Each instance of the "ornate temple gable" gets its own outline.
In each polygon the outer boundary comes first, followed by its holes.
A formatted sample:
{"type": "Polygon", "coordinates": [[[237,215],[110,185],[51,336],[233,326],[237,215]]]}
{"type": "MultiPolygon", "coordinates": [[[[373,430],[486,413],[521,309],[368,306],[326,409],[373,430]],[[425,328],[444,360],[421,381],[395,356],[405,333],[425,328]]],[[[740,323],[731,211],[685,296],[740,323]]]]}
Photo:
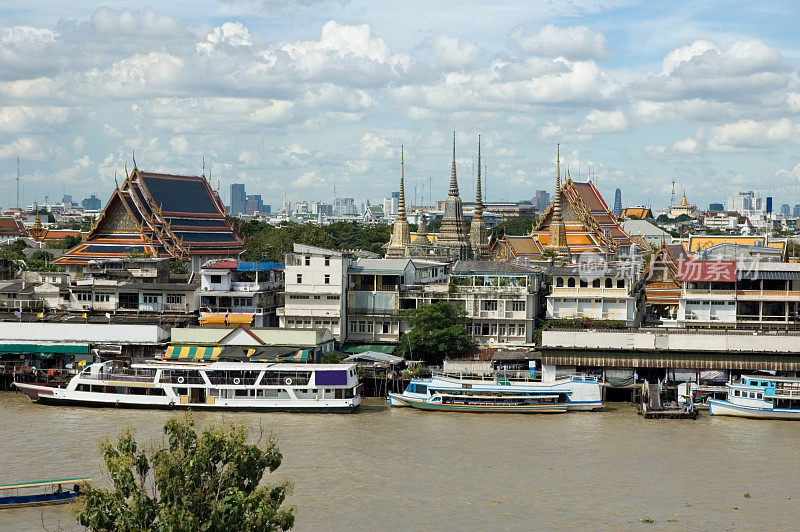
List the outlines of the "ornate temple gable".
{"type": "Polygon", "coordinates": [[[92,234],[138,234],[141,230],[136,218],[129,208],[127,204],[122,198],[119,190],[116,190],[113,195],[107,207],[103,212],[102,216],[92,234]]]}

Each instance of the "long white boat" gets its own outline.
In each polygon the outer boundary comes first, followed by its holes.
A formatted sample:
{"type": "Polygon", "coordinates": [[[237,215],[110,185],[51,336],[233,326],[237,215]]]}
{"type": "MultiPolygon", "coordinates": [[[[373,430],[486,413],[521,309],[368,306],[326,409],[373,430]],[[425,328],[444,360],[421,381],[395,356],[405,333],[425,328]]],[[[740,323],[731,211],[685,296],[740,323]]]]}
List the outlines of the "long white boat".
{"type": "Polygon", "coordinates": [[[407,406],[427,410],[482,412],[551,413],[561,413],[570,410],[596,410],[603,408],[601,388],[597,380],[589,377],[577,376],[559,379],[549,383],[534,381],[517,381],[499,378],[493,380],[469,379],[440,376],[435,376],[429,379],[413,379],[402,394],[389,393],[390,406],[407,406]]]}
{"type": "Polygon", "coordinates": [[[175,408],[280,411],[352,412],[361,404],[363,386],[359,384],[356,364],[307,364],[240,362],[153,362],[134,364],[129,369],[116,368],[109,362],[91,364],[71,379],[67,386],[62,388],[33,383],[15,383],[16,387],[33,401],[47,404],[139,408],[175,408]]]}
{"type": "Polygon", "coordinates": [[[739,379],[727,385],[727,400],[708,398],[709,414],[714,415],[722,415],[755,418],[800,420],[800,379],[796,378],[767,376],[743,376],[739,379]]]}

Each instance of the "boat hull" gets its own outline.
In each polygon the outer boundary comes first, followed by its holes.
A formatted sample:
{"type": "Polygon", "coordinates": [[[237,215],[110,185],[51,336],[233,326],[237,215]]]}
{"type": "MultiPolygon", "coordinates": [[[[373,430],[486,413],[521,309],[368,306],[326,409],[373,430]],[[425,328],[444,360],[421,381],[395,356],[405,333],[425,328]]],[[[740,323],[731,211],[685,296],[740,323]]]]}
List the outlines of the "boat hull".
{"type": "Polygon", "coordinates": [[[764,419],[800,420],[800,410],[774,409],[770,410],[733,404],[727,401],[715,399],[708,399],[708,406],[710,415],[729,416],[764,419]]]}
{"type": "Polygon", "coordinates": [[[423,400],[417,400],[409,398],[403,398],[406,405],[416,409],[435,411],[446,411],[480,413],[533,413],[550,414],[567,413],[567,404],[562,403],[554,404],[526,405],[489,405],[467,404],[441,403],[433,403],[423,400]]]}
{"type": "Polygon", "coordinates": [[[60,494],[46,494],[24,495],[4,497],[0,497],[0,509],[5,509],[27,507],[45,506],[70,503],[78,496],[75,492],[65,492],[60,494]]]}
{"type": "Polygon", "coordinates": [[[402,394],[392,393],[388,393],[390,406],[397,407],[408,407],[409,405],[405,398],[402,394]]]}
{"type": "Polygon", "coordinates": [[[323,404],[319,401],[299,403],[295,402],[288,404],[264,404],[263,400],[258,401],[262,404],[230,404],[233,402],[197,403],[167,402],[160,398],[164,402],[143,402],[131,398],[136,396],[109,394],[93,394],[89,397],[76,397],[80,392],[70,394],[63,389],[25,383],[15,383],[16,387],[33,401],[44,405],[107,408],[182,410],[237,411],[270,412],[344,413],[356,413],[360,403],[323,404]]]}

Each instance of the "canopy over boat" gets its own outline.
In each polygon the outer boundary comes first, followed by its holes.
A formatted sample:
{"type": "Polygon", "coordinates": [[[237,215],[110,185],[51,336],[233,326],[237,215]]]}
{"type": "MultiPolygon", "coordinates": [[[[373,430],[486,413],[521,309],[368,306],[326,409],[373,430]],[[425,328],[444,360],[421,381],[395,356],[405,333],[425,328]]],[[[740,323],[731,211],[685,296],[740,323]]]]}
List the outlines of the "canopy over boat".
{"type": "Polygon", "coordinates": [[[64,484],[78,484],[91,482],[91,478],[86,477],[84,478],[68,478],[40,481],[27,482],[10,484],[0,485],[0,490],[6,490],[26,488],[64,484]]]}

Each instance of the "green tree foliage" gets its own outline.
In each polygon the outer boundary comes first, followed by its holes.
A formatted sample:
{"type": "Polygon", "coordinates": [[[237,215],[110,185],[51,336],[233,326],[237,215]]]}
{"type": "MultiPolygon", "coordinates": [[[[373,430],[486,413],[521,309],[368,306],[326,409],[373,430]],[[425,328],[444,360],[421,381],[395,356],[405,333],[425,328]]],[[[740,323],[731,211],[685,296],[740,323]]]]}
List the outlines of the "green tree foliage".
{"type": "Polygon", "coordinates": [[[277,227],[266,224],[246,238],[246,249],[244,255],[244,260],[255,261],[261,260],[278,261],[283,261],[285,254],[292,251],[294,243],[330,248],[334,248],[334,241],[330,234],[323,228],[312,224],[304,224],[291,223],[277,227]]]}
{"type": "Polygon", "coordinates": [[[25,260],[25,256],[23,252],[28,246],[26,242],[22,240],[14,240],[16,241],[0,246],[0,257],[15,260],[25,260]]]}
{"type": "Polygon", "coordinates": [[[176,259],[171,259],[169,265],[170,263],[170,272],[174,274],[186,274],[190,273],[188,263],[182,260],[176,259]]]}
{"type": "Polygon", "coordinates": [[[53,263],[54,258],[52,254],[43,250],[37,250],[32,254],[30,258],[26,260],[27,269],[33,271],[60,271],[61,268],[54,264],[53,263]]]}
{"type": "Polygon", "coordinates": [[[339,222],[320,227],[309,223],[304,224],[288,223],[277,227],[263,222],[255,221],[242,222],[239,218],[234,221],[246,240],[245,260],[262,260],[283,261],[285,254],[292,251],[294,243],[299,243],[333,249],[359,249],[382,254],[384,245],[388,242],[391,232],[391,226],[387,225],[368,226],[349,222],[339,222]]]}
{"type": "Polygon", "coordinates": [[[411,330],[400,338],[397,354],[406,358],[422,359],[431,364],[439,364],[445,357],[461,355],[470,347],[470,340],[465,327],[465,311],[445,301],[441,301],[425,306],[404,311],[403,316],[408,322],[411,330]]]}
{"type": "Polygon", "coordinates": [[[322,364],[337,364],[341,363],[341,357],[339,353],[335,351],[329,351],[322,356],[321,361],[322,364]]]}
{"type": "Polygon", "coordinates": [[[518,236],[531,234],[533,225],[536,221],[535,219],[523,217],[513,217],[502,221],[496,226],[489,231],[489,235],[501,238],[506,235],[518,236]]]}
{"type": "Polygon", "coordinates": [[[150,450],[141,449],[129,430],[121,432],[115,444],[105,439],[99,446],[112,484],[109,488],[88,486],[82,490],[76,514],[79,523],[93,531],[269,531],[290,529],[294,522],[294,507],[281,507],[292,486],[287,482],[274,486],[258,485],[266,470],[273,472],[279,467],[282,457],[274,437],[270,436],[265,444],[249,444],[247,430],[239,425],[207,428],[200,435],[196,432],[192,418],[188,415],[168,420],[164,428],[166,446],[150,450]]]}
{"type": "Polygon", "coordinates": [[[442,221],[441,219],[436,219],[429,221],[426,225],[426,229],[428,233],[437,233],[440,229],[442,221]]]}
{"type": "Polygon", "coordinates": [[[383,246],[387,244],[391,235],[392,227],[385,224],[370,226],[348,222],[337,222],[324,227],[334,240],[334,245],[336,249],[357,249],[364,250],[379,254],[383,254],[383,246]]]}

